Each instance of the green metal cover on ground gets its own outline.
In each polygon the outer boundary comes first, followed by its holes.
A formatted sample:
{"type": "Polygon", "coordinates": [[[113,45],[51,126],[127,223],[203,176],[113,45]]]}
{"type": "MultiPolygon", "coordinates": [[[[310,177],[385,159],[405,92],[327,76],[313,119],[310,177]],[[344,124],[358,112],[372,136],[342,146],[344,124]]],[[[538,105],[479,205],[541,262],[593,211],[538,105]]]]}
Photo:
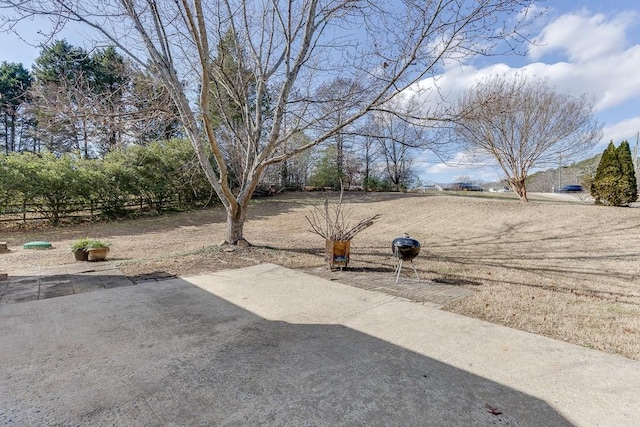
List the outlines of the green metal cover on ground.
{"type": "Polygon", "coordinates": [[[24,243],[23,248],[26,249],[47,249],[51,248],[51,244],[50,242],[40,241],[36,241],[32,242],[24,243]]]}

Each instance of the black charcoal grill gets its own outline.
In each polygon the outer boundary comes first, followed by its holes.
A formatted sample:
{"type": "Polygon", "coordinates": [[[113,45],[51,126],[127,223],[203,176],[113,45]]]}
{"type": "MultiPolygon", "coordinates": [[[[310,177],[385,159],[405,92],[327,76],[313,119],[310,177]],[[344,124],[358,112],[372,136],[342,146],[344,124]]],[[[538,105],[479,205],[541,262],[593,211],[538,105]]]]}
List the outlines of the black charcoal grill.
{"type": "Polygon", "coordinates": [[[404,233],[403,237],[395,238],[392,242],[392,249],[396,262],[394,273],[396,277],[395,283],[398,283],[400,272],[404,261],[410,261],[418,281],[420,280],[415,266],[413,263],[413,259],[420,253],[420,243],[415,239],[410,238],[408,234],[404,233]]]}

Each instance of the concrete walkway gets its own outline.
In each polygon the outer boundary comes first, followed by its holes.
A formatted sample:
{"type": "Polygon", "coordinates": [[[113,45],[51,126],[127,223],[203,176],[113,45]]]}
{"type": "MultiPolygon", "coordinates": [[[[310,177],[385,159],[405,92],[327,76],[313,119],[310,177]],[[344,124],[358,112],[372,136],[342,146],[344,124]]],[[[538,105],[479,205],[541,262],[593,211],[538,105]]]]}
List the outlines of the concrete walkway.
{"type": "Polygon", "coordinates": [[[247,268],[37,301],[0,305],[0,425],[276,425],[308,426],[358,425],[447,426],[528,425],[637,426],[640,419],[640,363],[634,361],[442,311],[382,293],[355,288],[270,264],[247,268]]]}

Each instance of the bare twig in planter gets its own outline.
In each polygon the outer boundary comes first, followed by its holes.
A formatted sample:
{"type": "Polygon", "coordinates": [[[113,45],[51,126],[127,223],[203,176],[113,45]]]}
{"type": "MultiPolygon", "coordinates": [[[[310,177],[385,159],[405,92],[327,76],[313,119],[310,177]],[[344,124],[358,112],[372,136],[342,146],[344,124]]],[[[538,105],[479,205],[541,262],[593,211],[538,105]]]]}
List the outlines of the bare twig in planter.
{"type": "Polygon", "coordinates": [[[352,228],[346,232],[340,240],[352,240],[355,235],[372,225],[374,221],[380,218],[382,214],[377,214],[369,218],[362,220],[352,228]]]}
{"type": "Polygon", "coordinates": [[[341,191],[338,203],[334,205],[330,205],[328,199],[325,199],[323,209],[316,206],[313,207],[310,216],[304,216],[312,229],[308,230],[322,237],[327,240],[340,241],[347,241],[353,239],[357,234],[373,224],[381,215],[377,214],[369,218],[363,219],[352,227],[348,221],[349,211],[344,207],[341,191]]]}

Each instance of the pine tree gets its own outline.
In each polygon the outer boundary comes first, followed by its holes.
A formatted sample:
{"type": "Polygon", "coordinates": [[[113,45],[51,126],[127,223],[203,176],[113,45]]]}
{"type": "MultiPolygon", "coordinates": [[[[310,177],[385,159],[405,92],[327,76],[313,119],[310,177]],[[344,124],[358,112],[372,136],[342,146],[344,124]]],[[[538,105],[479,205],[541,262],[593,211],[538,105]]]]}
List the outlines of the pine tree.
{"type": "Polygon", "coordinates": [[[636,201],[638,196],[637,189],[637,184],[632,157],[630,148],[627,141],[623,141],[616,151],[622,174],[619,184],[619,190],[624,204],[627,204],[636,201]]]}
{"type": "Polygon", "coordinates": [[[616,193],[615,189],[620,172],[619,164],[617,160],[616,150],[612,140],[603,153],[594,178],[591,189],[591,194],[595,199],[596,205],[608,204],[612,204],[610,198],[612,194],[616,193]]]}
{"type": "Polygon", "coordinates": [[[630,151],[628,142],[624,141],[617,150],[612,140],[607,148],[603,153],[594,178],[591,188],[591,194],[595,199],[595,203],[599,205],[603,205],[622,206],[637,200],[637,193],[636,180],[630,151]]]}
{"type": "Polygon", "coordinates": [[[28,101],[28,91],[32,82],[32,78],[28,70],[25,69],[22,64],[14,63],[8,63],[4,60],[0,66],[0,116],[2,120],[5,134],[0,137],[3,139],[6,153],[17,151],[16,138],[16,129],[19,117],[19,108],[28,101]]]}

